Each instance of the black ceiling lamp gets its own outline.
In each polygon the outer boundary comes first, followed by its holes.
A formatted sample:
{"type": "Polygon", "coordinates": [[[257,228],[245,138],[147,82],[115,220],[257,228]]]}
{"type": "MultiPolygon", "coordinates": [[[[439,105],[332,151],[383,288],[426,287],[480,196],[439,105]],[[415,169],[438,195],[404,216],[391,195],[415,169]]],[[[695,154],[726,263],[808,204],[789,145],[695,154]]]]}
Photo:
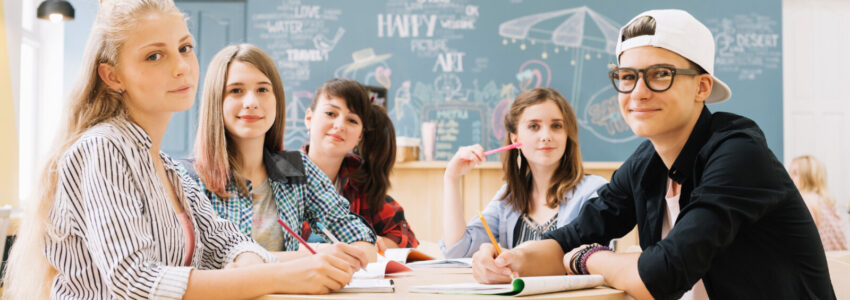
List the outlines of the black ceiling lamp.
{"type": "Polygon", "coordinates": [[[73,6],[68,2],[64,0],[46,0],[41,3],[37,9],[37,17],[41,19],[49,20],[55,23],[57,23],[64,20],[68,21],[74,19],[74,14],[75,12],[73,6]]]}

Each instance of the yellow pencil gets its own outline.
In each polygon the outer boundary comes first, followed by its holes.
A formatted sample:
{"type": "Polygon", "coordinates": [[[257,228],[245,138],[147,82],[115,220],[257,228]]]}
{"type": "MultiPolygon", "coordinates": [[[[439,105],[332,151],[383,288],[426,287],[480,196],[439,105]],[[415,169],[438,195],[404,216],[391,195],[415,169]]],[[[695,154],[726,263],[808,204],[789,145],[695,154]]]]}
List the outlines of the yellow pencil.
{"type": "Polygon", "coordinates": [[[479,210],[478,214],[483,225],[490,239],[496,250],[498,256],[499,255],[501,254],[501,250],[499,245],[488,225],[485,219],[479,210]]]}

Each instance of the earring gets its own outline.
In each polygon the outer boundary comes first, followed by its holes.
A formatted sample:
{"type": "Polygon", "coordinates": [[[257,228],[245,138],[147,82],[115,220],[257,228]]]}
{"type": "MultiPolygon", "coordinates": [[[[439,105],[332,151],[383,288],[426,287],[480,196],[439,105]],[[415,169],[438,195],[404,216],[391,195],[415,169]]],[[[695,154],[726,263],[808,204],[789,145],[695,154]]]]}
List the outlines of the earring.
{"type": "Polygon", "coordinates": [[[520,148],[516,148],[517,152],[518,150],[517,161],[517,165],[518,169],[521,169],[522,167],[522,155],[521,150],[520,148]]]}
{"type": "Polygon", "coordinates": [[[119,89],[115,91],[119,94],[123,94],[124,92],[124,90],[123,89],[119,89]]]}

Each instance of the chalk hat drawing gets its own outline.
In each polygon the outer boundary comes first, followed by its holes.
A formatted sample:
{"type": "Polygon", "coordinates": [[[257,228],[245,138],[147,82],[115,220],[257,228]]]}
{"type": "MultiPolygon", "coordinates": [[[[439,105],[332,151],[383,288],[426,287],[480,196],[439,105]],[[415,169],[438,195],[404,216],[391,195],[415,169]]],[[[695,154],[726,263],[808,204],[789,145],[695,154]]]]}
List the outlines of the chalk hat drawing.
{"type": "Polygon", "coordinates": [[[366,67],[383,61],[387,59],[393,55],[391,54],[385,54],[376,56],[373,48],[365,48],[352,53],[353,62],[346,67],[344,71],[346,73],[366,67]]]}

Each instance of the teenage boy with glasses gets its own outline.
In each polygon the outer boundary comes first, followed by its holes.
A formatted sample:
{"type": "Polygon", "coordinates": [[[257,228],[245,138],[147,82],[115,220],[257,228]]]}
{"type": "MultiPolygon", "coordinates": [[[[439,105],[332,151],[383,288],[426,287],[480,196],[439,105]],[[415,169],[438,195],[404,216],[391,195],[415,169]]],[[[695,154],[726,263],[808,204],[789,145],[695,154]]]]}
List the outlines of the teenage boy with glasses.
{"type": "Polygon", "coordinates": [[[548,239],[526,243],[497,257],[492,246],[485,243],[474,256],[474,278],[483,283],[509,282],[512,276],[601,273],[609,285],[639,299],[650,298],[787,299],[835,299],[824,252],[816,227],[799,193],[782,165],[768,148],[763,133],[751,119],[728,113],[711,113],[704,105],[726,101],[731,95],[729,87],[714,76],[714,40],[710,30],[686,12],[679,10],[653,10],[642,13],[621,30],[617,46],[618,66],[608,74],[618,93],[621,113],[635,134],[650,139],[638,147],[615,174],[610,182],[598,191],[599,197],[588,201],[574,222],[546,235],[548,239]],[[637,224],[642,253],[615,253],[595,243],[605,243],[630,231],[637,224]]]}

